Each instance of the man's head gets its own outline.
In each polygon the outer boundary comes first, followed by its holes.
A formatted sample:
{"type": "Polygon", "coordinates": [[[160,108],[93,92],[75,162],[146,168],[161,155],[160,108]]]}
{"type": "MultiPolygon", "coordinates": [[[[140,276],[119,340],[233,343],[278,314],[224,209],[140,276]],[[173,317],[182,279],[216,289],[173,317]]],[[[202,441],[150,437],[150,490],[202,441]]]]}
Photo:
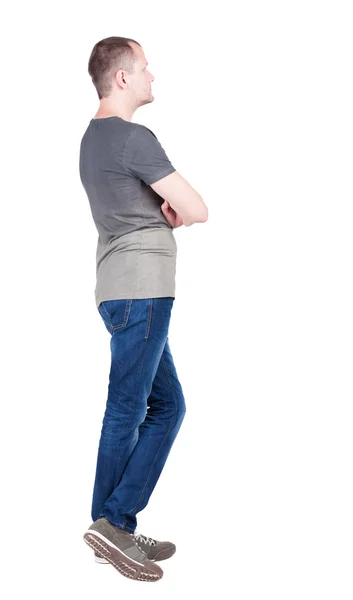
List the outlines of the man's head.
{"type": "Polygon", "coordinates": [[[153,75],[147,70],[147,62],[141,45],[133,39],[121,37],[109,37],[96,43],[89,58],[88,70],[98,94],[100,100],[107,100],[111,106],[125,106],[133,112],[140,106],[152,102],[154,98],[151,88],[151,84],[154,79],[153,75]]]}

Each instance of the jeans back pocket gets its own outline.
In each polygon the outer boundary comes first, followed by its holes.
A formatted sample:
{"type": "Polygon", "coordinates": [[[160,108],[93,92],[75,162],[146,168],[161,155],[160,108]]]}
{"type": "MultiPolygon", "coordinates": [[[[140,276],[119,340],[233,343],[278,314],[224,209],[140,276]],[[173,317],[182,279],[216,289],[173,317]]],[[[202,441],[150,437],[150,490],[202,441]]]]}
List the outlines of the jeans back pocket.
{"type": "Polygon", "coordinates": [[[103,320],[109,332],[111,333],[116,330],[126,327],[129,317],[131,307],[132,303],[132,299],[119,299],[115,300],[109,300],[101,302],[98,308],[99,313],[103,320]]]}

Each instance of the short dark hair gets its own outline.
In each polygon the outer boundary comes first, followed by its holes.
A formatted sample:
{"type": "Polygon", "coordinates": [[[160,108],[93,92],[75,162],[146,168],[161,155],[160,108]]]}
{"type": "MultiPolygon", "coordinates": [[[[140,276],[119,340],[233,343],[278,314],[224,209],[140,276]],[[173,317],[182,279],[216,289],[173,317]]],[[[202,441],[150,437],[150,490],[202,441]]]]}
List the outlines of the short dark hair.
{"type": "Polygon", "coordinates": [[[112,90],[112,80],[115,73],[121,68],[131,74],[134,70],[134,65],[136,58],[133,48],[128,42],[132,42],[141,47],[141,44],[131,38],[121,37],[110,37],[101,40],[95,44],[90,56],[88,66],[88,72],[97,91],[99,99],[109,96],[112,90]]]}

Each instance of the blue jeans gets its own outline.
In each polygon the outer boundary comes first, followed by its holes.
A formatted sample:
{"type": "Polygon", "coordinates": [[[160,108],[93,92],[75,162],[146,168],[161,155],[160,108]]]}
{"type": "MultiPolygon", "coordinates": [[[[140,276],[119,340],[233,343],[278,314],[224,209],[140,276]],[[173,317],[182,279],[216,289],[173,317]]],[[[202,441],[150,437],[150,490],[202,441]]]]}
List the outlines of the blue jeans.
{"type": "Polygon", "coordinates": [[[174,297],[143,299],[123,299],[104,301],[99,305],[98,310],[110,335],[111,361],[107,400],[99,444],[91,513],[93,521],[105,516],[118,527],[133,534],[137,524],[136,514],[146,506],[160,475],[184,417],[186,409],[183,393],[174,364],[168,341],[168,330],[174,297]]]}

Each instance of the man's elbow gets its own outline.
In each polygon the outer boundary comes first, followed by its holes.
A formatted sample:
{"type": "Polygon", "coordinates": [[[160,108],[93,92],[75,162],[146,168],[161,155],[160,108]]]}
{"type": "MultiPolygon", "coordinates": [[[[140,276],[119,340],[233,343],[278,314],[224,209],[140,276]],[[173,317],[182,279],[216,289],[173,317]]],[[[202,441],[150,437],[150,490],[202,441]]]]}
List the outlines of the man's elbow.
{"type": "Polygon", "coordinates": [[[205,206],[203,214],[200,222],[202,222],[202,223],[207,221],[208,219],[208,208],[205,206]]]}
{"type": "Polygon", "coordinates": [[[208,219],[208,210],[206,206],[203,211],[193,216],[186,220],[184,220],[184,225],[187,227],[192,225],[196,223],[203,223],[207,221],[208,219]]]}

